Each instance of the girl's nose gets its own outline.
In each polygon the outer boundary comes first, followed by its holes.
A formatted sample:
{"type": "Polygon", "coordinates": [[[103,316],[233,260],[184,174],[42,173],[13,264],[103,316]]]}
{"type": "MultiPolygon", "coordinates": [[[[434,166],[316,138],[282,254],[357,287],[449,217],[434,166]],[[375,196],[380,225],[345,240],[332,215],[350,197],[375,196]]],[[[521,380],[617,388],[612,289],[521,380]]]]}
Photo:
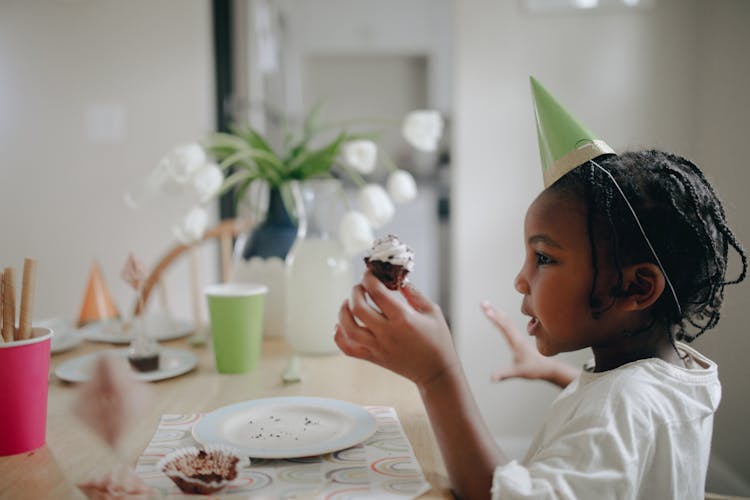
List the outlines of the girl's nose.
{"type": "Polygon", "coordinates": [[[523,273],[523,267],[519,272],[514,281],[514,287],[520,294],[524,295],[528,295],[530,292],[528,281],[524,278],[523,273]]]}

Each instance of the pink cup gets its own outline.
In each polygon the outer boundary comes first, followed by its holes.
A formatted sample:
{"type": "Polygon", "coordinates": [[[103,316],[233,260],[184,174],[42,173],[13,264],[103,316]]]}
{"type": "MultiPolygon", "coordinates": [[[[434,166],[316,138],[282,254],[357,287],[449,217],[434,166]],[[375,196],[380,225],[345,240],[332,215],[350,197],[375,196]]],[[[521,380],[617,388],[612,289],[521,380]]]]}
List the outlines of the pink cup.
{"type": "Polygon", "coordinates": [[[45,443],[50,353],[52,330],[34,326],[31,339],[20,341],[0,343],[0,456],[12,455],[37,449],[45,443]]]}

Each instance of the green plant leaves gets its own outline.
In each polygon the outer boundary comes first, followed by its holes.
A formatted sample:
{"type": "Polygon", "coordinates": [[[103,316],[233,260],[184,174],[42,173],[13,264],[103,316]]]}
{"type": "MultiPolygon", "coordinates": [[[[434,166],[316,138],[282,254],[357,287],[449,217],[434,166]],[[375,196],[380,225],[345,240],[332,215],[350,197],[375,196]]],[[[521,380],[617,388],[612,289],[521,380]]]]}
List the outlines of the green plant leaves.
{"type": "Polygon", "coordinates": [[[251,127],[248,126],[243,129],[234,126],[230,128],[235,135],[243,139],[251,148],[259,151],[263,151],[278,158],[278,156],[259,133],[251,127]]]}
{"type": "MultiPolygon", "coordinates": [[[[344,142],[363,136],[363,134],[348,134],[342,131],[334,139],[317,149],[308,149],[313,138],[329,128],[319,126],[318,121],[322,105],[319,104],[312,109],[306,118],[303,127],[302,136],[296,143],[293,136],[286,137],[283,155],[278,154],[269,144],[264,136],[250,126],[232,126],[229,133],[213,133],[206,139],[205,148],[219,163],[219,168],[229,172],[224,185],[235,187],[236,198],[241,199],[253,180],[263,179],[273,187],[280,187],[290,180],[300,180],[328,175],[333,167],[341,146],[344,142]]],[[[222,192],[228,191],[229,187],[223,188],[222,192]]]]}
{"type": "Polygon", "coordinates": [[[227,133],[218,132],[212,134],[208,137],[204,146],[208,152],[220,161],[224,158],[239,150],[245,149],[248,145],[241,137],[227,133]]]}
{"type": "Polygon", "coordinates": [[[289,165],[289,174],[292,179],[301,180],[321,175],[330,171],[333,165],[341,145],[346,141],[348,136],[342,132],[333,142],[322,148],[310,151],[304,151],[291,161],[289,165]]]}

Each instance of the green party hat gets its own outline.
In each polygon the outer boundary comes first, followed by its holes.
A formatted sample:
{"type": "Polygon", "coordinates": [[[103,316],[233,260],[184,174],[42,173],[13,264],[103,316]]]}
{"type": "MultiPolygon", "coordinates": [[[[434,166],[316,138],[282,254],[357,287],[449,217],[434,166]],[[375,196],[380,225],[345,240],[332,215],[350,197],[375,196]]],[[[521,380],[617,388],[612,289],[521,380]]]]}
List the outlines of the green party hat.
{"type": "Polygon", "coordinates": [[[547,90],[534,78],[530,77],[535,110],[539,148],[541,157],[545,189],[551,185],[564,175],[578,166],[603,154],[615,154],[614,150],[580,123],[551,96],[547,90]]]}

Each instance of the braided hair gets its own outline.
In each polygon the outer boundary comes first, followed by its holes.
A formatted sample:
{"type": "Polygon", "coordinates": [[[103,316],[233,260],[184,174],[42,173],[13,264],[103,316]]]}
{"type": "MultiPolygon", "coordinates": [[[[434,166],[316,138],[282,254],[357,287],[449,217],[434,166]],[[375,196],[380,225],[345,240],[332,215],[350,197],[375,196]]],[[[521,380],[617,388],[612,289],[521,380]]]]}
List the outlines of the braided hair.
{"type": "Polygon", "coordinates": [[[654,150],[603,156],[595,160],[598,165],[588,162],[571,171],[550,187],[553,191],[572,196],[582,202],[587,209],[587,225],[594,272],[589,300],[594,318],[614,304],[615,299],[629,294],[623,287],[623,266],[640,262],[657,262],[630,210],[607,173],[615,179],[632,206],[674,289],[676,298],[666,289],[652,307],[652,323],[632,335],[648,329],[656,320],[669,326],[670,339],[690,342],[716,325],[719,321],[725,286],[738,283],[746,277],[748,257],[728,225],[722,203],[699,168],[688,160],[676,155],[654,150]],[[599,271],[596,248],[603,246],[613,256],[618,280],[609,292],[611,303],[605,306],[595,295],[599,271]],[[729,246],[740,255],[742,270],[736,279],[726,281],[729,246]]]}

